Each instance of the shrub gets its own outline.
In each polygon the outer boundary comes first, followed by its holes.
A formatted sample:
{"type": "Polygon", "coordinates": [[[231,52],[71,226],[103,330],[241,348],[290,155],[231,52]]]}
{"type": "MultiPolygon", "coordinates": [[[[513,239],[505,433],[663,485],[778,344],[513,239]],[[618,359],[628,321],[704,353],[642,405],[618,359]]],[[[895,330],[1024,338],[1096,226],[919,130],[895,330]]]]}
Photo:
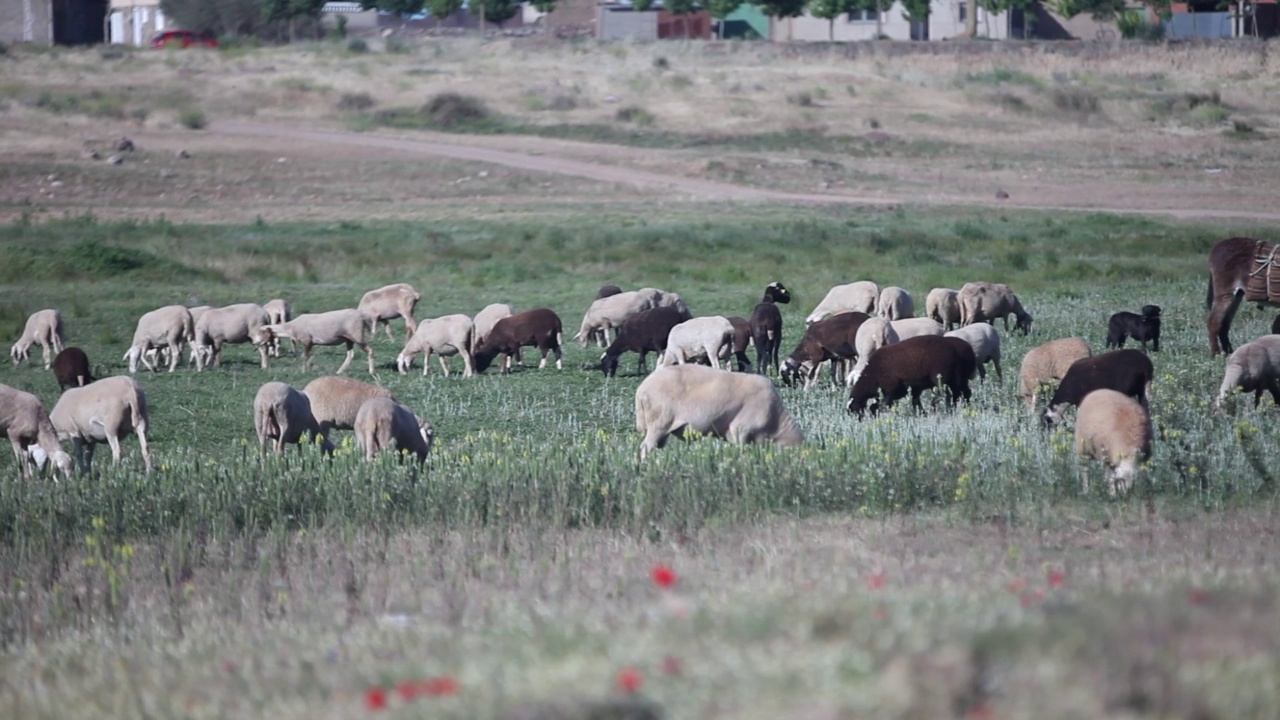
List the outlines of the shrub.
{"type": "Polygon", "coordinates": [[[1006,111],[1020,113],[1026,112],[1030,110],[1030,106],[1021,96],[1014,93],[1002,90],[995,93],[989,98],[991,102],[1006,111]]]}
{"type": "Polygon", "coordinates": [[[348,52],[358,54],[368,53],[369,49],[368,43],[362,38],[351,38],[347,43],[346,48],[348,52]]]}
{"type": "Polygon", "coordinates": [[[653,59],[653,68],[660,70],[666,70],[670,68],[669,62],[665,56],[659,56],[653,59]]]}
{"type": "Polygon", "coordinates": [[[204,113],[200,110],[196,108],[189,108],[181,111],[178,116],[178,121],[182,126],[192,130],[200,130],[207,126],[207,119],[204,113]]]}
{"type": "Polygon", "coordinates": [[[636,106],[626,106],[618,110],[616,114],[616,119],[621,122],[627,122],[643,126],[651,125],[655,119],[653,115],[647,111],[636,106]]]}
{"type": "Polygon", "coordinates": [[[787,95],[786,99],[788,103],[802,107],[810,107],[814,105],[814,100],[812,94],[807,91],[802,91],[787,95]]]}
{"type": "Polygon", "coordinates": [[[369,93],[360,92],[362,93],[344,93],[340,98],[337,104],[338,109],[344,111],[363,111],[372,108],[376,103],[369,93]]]}
{"type": "Polygon", "coordinates": [[[432,97],[420,110],[424,118],[433,126],[441,128],[452,128],[463,124],[486,120],[491,114],[481,99],[450,92],[445,92],[432,97]]]}
{"type": "Polygon", "coordinates": [[[384,47],[386,52],[390,54],[411,54],[415,48],[412,45],[403,39],[394,35],[386,38],[384,47]]]}
{"type": "Polygon", "coordinates": [[[1052,100],[1055,107],[1062,111],[1080,115],[1091,115],[1100,111],[1100,101],[1097,95],[1086,89],[1077,87],[1067,87],[1065,88],[1055,88],[1052,93],[1052,100]]]}

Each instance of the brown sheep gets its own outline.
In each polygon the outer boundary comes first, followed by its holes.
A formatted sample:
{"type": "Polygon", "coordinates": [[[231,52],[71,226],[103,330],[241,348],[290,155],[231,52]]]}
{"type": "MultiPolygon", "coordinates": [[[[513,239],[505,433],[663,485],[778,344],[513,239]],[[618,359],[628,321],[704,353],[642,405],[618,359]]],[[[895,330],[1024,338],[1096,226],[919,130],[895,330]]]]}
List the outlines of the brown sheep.
{"type": "Polygon", "coordinates": [[[970,400],[969,380],[976,371],[976,359],[972,349],[964,340],[928,335],[908,339],[876,350],[871,356],[866,367],[851,388],[847,409],[861,418],[868,408],[873,414],[911,393],[913,408],[923,410],[920,398],[924,389],[936,389],[940,384],[948,389],[948,404],[953,405],[961,398],[970,400]]]}

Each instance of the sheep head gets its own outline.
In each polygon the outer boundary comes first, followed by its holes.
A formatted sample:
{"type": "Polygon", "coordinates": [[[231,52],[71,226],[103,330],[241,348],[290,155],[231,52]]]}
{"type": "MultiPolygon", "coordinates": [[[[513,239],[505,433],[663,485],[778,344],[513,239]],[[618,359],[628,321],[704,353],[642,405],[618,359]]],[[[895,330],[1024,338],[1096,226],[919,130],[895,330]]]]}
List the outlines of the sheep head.
{"type": "Polygon", "coordinates": [[[601,368],[606,377],[615,377],[619,363],[619,356],[606,353],[601,356],[601,368]]]}
{"type": "Polygon", "coordinates": [[[780,282],[775,281],[766,286],[763,298],[764,302],[771,302],[785,304],[791,302],[791,295],[788,289],[780,282]]]}

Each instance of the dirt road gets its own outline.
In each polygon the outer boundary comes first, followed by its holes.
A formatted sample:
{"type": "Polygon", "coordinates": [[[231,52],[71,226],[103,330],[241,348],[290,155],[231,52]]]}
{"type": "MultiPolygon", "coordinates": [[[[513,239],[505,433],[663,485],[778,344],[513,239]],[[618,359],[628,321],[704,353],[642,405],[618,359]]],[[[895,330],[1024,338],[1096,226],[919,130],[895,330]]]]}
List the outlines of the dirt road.
{"type": "MultiPolygon", "coordinates": [[[[347,150],[366,148],[376,152],[430,156],[485,163],[527,171],[563,175],[640,189],[664,191],[694,199],[805,204],[841,204],[884,207],[906,203],[931,206],[969,206],[1071,212],[1105,212],[1128,215],[1161,216],[1183,219],[1223,219],[1280,221],[1280,213],[1224,208],[1190,207],[1134,207],[1128,203],[1111,204],[1095,202],[1077,205],[1014,202],[993,197],[989,200],[939,195],[905,198],[838,193],[805,193],[778,191],[711,180],[660,173],[628,167],[624,164],[604,164],[545,153],[546,143],[540,144],[541,154],[481,146],[482,139],[459,135],[430,134],[430,139],[410,139],[336,130],[302,128],[258,122],[226,121],[211,127],[212,132],[228,136],[283,140],[328,146],[339,146],[347,150]]],[[[614,149],[626,152],[610,153],[611,160],[624,162],[640,150],[599,146],[602,155],[614,149]]]]}

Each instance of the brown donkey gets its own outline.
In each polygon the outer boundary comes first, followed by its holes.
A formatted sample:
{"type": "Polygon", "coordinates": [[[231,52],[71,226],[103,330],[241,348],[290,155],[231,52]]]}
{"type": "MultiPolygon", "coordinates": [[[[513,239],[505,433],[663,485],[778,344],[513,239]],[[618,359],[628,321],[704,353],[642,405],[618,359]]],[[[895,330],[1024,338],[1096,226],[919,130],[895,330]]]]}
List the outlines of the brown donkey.
{"type": "Polygon", "coordinates": [[[1211,354],[1216,356],[1221,352],[1232,353],[1233,347],[1229,339],[1230,326],[1242,300],[1263,305],[1280,305],[1280,245],[1244,237],[1234,237],[1218,241],[1211,250],[1209,257],[1210,274],[1206,305],[1209,310],[1208,329],[1211,354]]]}

